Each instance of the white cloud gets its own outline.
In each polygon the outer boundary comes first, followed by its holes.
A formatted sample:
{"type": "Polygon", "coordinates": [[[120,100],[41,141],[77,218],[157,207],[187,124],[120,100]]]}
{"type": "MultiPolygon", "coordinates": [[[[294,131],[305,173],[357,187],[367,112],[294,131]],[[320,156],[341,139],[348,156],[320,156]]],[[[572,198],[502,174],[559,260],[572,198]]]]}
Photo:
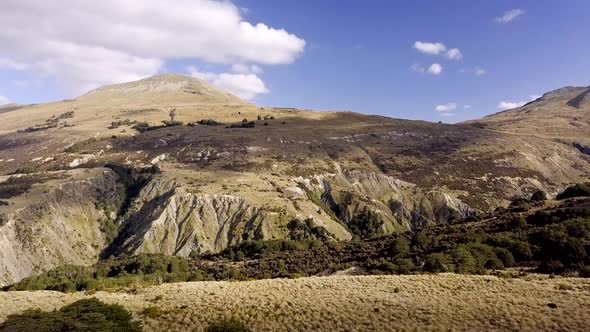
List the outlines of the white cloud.
{"type": "Polygon", "coordinates": [[[428,54],[437,55],[446,51],[446,46],[442,43],[439,42],[435,43],[416,41],[414,44],[414,48],[418,50],[419,52],[428,54]]]}
{"type": "Polygon", "coordinates": [[[438,75],[442,73],[443,69],[443,68],[440,64],[436,63],[434,63],[428,68],[427,72],[434,75],[438,75]]]}
{"type": "Polygon", "coordinates": [[[417,41],[414,44],[414,48],[422,53],[434,55],[444,54],[448,59],[455,60],[460,60],[463,58],[463,54],[461,52],[458,48],[452,48],[447,51],[447,47],[442,43],[438,42],[434,43],[417,41]]]}
{"type": "Polygon", "coordinates": [[[526,13],[524,10],[520,9],[511,9],[513,10],[506,11],[502,16],[495,18],[496,23],[505,24],[511,22],[520,16],[524,15],[526,13]]]}
{"type": "Polygon", "coordinates": [[[257,74],[261,74],[263,73],[263,69],[256,65],[235,64],[233,65],[232,66],[232,71],[236,73],[245,74],[251,74],[249,73],[257,74]]]}
{"type": "Polygon", "coordinates": [[[441,112],[448,112],[456,110],[458,106],[458,104],[454,102],[450,102],[452,103],[449,103],[441,105],[437,105],[435,108],[436,111],[441,112]]]}
{"type": "Polygon", "coordinates": [[[537,99],[543,97],[540,95],[530,95],[529,97],[531,102],[532,101],[533,101],[537,99]]]}
{"type": "MultiPolygon", "coordinates": [[[[233,65],[243,63],[272,65],[293,63],[303,52],[306,44],[304,40],[282,29],[273,28],[261,23],[253,24],[242,19],[243,11],[230,1],[202,0],[113,0],[91,1],[67,0],[56,1],[36,0],[3,0],[0,15],[0,68],[28,71],[42,77],[56,78],[61,84],[78,92],[91,89],[99,85],[121,82],[145,77],[163,71],[166,60],[194,58],[210,63],[233,65]]],[[[256,69],[250,66],[250,72],[255,73],[256,69]]]]}
{"type": "Polygon", "coordinates": [[[468,68],[464,68],[460,69],[460,72],[463,73],[472,74],[476,76],[482,76],[486,74],[487,72],[485,69],[478,66],[474,66],[476,67],[468,68]]]}
{"type": "Polygon", "coordinates": [[[439,115],[446,117],[451,117],[455,116],[455,113],[445,112],[446,113],[442,113],[439,115]]]}
{"type": "Polygon", "coordinates": [[[5,69],[22,70],[26,70],[28,67],[28,65],[11,59],[5,58],[0,58],[0,69],[5,69]]]}
{"type": "Polygon", "coordinates": [[[452,60],[460,60],[464,57],[463,56],[461,52],[458,48],[452,48],[454,49],[450,49],[446,54],[446,57],[452,60]]]}
{"type": "Polygon", "coordinates": [[[526,104],[527,103],[523,101],[519,102],[512,102],[502,101],[498,104],[497,108],[501,110],[505,110],[517,108],[522,106],[526,104]]]}
{"type": "Polygon", "coordinates": [[[269,92],[264,83],[255,73],[243,73],[238,72],[234,73],[224,73],[202,72],[195,67],[189,67],[188,70],[190,75],[197,78],[205,80],[224,90],[244,99],[251,100],[260,94],[264,94],[269,92]]]}
{"type": "Polygon", "coordinates": [[[465,105],[464,104],[463,109],[471,109],[471,105],[465,105]]]}
{"type": "Polygon", "coordinates": [[[0,95],[0,105],[5,105],[10,103],[10,101],[7,97],[0,95]]]}
{"type": "Polygon", "coordinates": [[[528,101],[511,102],[509,101],[502,101],[498,104],[497,108],[500,110],[507,110],[516,108],[521,107],[528,103],[537,99],[541,97],[540,95],[530,95],[528,101]]]}
{"type": "Polygon", "coordinates": [[[426,70],[426,68],[419,64],[415,63],[410,67],[410,69],[411,71],[420,73],[424,73],[426,70]]]}

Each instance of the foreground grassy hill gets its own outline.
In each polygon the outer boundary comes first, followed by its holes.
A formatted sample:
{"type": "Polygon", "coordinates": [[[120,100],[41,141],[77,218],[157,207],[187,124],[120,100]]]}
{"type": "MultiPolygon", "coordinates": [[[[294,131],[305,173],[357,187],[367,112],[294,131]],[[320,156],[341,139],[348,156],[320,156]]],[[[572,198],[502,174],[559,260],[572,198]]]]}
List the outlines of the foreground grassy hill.
{"type": "Polygon", "coordinates": [[[443,330],[490,331],[498,330],[543,331],[553,330],[586,331],[590,312],[590,279],[564,278],[532,275],[524,279],[501,278],[490,276],[470,276],[450,274],[407,276],[351,276],[230,282],[206,282],[173,284],[108,292],[66,294],[46,291],[0,293],[0,323],[8,316],[32,308],[52,311],[80,299],[94,297],[108,303],[119,304],[132,312],[137,319],[143,321],[145,331],[202,331],[212,323],[233,317],[254,331],[356,331],[443,330]]]}

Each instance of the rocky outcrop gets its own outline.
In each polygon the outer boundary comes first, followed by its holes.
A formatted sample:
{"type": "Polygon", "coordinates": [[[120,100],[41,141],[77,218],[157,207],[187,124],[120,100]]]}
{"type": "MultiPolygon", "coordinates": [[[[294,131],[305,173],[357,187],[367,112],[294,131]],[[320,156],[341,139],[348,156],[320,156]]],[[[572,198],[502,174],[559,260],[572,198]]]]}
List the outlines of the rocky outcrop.
{"type": "Polygon", "coordinates": [[[425,191],[412,184],[382,174],[366,171],[342,171],[338,169],[338,173],[320,175],[305,179],[301,178],[297,180],[310,196],[319,198],[324,206],[333,212],[333,216],[338,219],[355,235],[367,237],[389,234],[398,231],[405,231],[433,224],[446,223],[453,219],[475,215],[477,211],[455,198],[446,193],[438,191],[425,191]]]}
{"type": "Polygon", "coordinates": [[[247,239],[268,239],[278,235],[274,229],[279,216],[261,210],[247,202],[244,198],[227,195],[194,194],[188,192],[173,180],[160,178],[145,186],[133,203],[133,210],[125,221],[118,237],[105,252],[106,256],[111,255],[149,253],[160,253],[171,255],[189,256],[192,252],[218,252],[232,245],[247,239]]]}
{"type": "Polygon", "coordinates": [[[125,192],[117,182],[118,178],[114,172],[106,169],[97,175],[84,180],[62,183],[58,187],[43,194],[34,202],[5,216],[5,222],[0,228],[0,285],[8,284],[22,279],[32,274],[46,271],[55,267],[68,264],[85,265],[95,263],[107,242],[106,230],[115,217],[125,192]]]}
{"type": "Polygon", "coordinates": [[[165,174],[147,178],[122,169],[105,169],[84,180],[67,182],[40,196],[38,200],[8,215],[7,221],[0,228],[0,284],[12,283],[30,275],[68,264],[87,265],[112,255],[135,255],[141,253],[159,253],[170,255],[188,256],[192,253],[219,252],[230,246],[246,240],[264,240],[289,238],[288,223],[294,219],[309,219],[315,226],[323,228],[328,239],[348,239],[355,236],[368,238],[416,228],[474,214],[474,210],[447,194],[434,191],[425,192],[414,185],[385,175],[366,171],[347,171],[295,179],[299,186],[291,185],[281,189],[285,203],[299,206],[294,210],[275,211],[261,206],[270,202],[252,202],[243,197],[195,192],[165,174]]]}

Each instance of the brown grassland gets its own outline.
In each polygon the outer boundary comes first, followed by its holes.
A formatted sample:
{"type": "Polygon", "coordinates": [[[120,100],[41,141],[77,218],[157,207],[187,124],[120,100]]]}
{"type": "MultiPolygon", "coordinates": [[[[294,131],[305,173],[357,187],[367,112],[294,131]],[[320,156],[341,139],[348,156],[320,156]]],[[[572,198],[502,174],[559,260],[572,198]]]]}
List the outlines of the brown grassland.
{"type": "Polygon", "coordinates": [[[49,291],[0,293],[0,322],[10,315],[32,308],[50,311],[84,298],[95,297],[104,302],[121,304],[143,322],[145,330],[202,331],[212,322],[231,317],[237,318],[254,331],[385,331],[408,330],[459,330],[480,331],[507,330],[530,331],[554,330],[585,331],[590,317],[590,279],[555,277],[532,275],[523,278],[439,274],[433,275],[372,276],[340,276],[291,279],[278,279],[238,282],[202,282],[171,284],[113,292],[99,292],[92,294],[80,292],[67,294],[49,291]]]}

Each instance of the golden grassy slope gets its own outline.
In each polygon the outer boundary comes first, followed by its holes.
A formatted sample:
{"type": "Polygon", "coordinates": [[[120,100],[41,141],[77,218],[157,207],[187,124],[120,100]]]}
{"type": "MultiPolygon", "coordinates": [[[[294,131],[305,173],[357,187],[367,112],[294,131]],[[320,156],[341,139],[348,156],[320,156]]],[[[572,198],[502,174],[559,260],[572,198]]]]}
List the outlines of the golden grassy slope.
{"type": "MultiPolygon", "coordinates": [[[[392,276],[352,276],[303,278],[294,280],[280,279],[245,282],[208,282],[169,284],[125,292],[99,292],[93,295],[106,302],[122,304],[144,322],[146,330],[201,331],[210,322],[233,316],[244,322],[255,331],[369,331],[418,330],[462,330],[477,331],[510,330],[532,331],[553,330],[584,331],[590,318],[590,280],[586,279],[531,276],[526,279],[504,279],[490,276],[442,275],[392,276]],[[163,314],[153,319],[144,317],[140,312],[151,306],[158,307],[163,314]],[[548,303],[556,304],[557,308],[549,308],[548,303]]],[[[7,315],[33,308],[52,310],[89,296],[82,293],[69,294],[41,291],[37,292],[12,292],[0,293],[0,321],[5,319],[7,315]]]]}
{"type": "MultiPolygon", "coordinates": [[[[167,109],[176,108],[176,121],[192,122],[204,119],[212,119],[225,122],[239,122],[243,119],[255,120],[258,115],[289,117],[293,116],[315,118],[322,118],[325,114],[314,112],[275,108],[261,108],[238,98],[201,80],[187,76],[172,74],[163,74],[132,82],[101,87],[77,98],[37,105],[8,105],[0,108],[0,135],[14,132],[31,126],[44,124],[47,120],[73,110],[75,116],[61,121],[74,126],[47,131],[63,137],[71,136],[77,137],[121,135],[120,130],[107,129],[113,121],[127,120],[148,122],[154,124],[159,124],[164,120],[169,120],[167,109]]],[[[131,134],[135,131],[130,131],[126,134],[131,134]]]]}
{"type": "Polygon", "coordinates": [[[582,143],[588,145],[590,144],[590,87],[565,87],[545,94],[541,97],[521,107],[493,114],[480,119],[470,121],[466,123],[478,123],[487,125],[486,128],[508,133],[546,138],[554,138],[582,143]]]}

